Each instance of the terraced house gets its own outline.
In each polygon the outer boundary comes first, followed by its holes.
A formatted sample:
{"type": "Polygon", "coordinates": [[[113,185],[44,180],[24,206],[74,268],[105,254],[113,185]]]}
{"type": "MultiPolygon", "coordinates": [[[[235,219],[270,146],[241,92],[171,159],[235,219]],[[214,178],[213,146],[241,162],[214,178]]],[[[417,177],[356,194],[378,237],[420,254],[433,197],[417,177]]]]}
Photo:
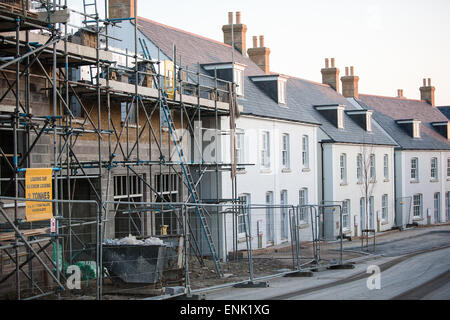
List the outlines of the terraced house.
{"type": "MultiPolygon", "coordinates": [[[[403,96],[403,90],[399,90],[397,97],[385,97],[370,95],[361,95],[353,101],[364,110],[374,110],[374,118],[395,141],[398,145],[395,151],[396,221],[398,226],[403,226],[415,223],[422,225],[443,223],[449,221],[450,173],[450,132],[449,120],[435,105],[435,88],[431,83],[431,79],[424,79],[423,84],[420,88],[421,100],[409,99],[403,96]]],[[[445,112],[446,108],[440,109],[445,112]]]]}

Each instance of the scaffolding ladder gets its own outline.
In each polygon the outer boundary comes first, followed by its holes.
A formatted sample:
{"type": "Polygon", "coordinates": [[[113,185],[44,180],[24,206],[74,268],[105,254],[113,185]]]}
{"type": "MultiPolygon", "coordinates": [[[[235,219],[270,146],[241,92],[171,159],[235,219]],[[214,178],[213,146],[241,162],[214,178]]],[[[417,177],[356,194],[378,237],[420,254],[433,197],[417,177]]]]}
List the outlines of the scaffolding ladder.
{"type": "MultiPolygon", "coordinates": [[[[195,186],[195,183],[187,163],[183,149],[179,146],[178,141],[180,141],[176,129],[167,101],[167,95],[164,88],[160,85],[159,75],[156,74],[154,64],[151,64],[152,77],[156,88],[161,91],[161,98],[160,102],[164,117],[167,122],[173,143],[180,160],[180,165],[187,182],[188,189],[194,204],[199,204],[199,200],[200,198],[195,186]]],[[[200,220],[203,232],[206,238],[216,270],[219,276],[222,277],[223,273],[220,266],[218,254],[207,219],[205,212],[205,209],[195,205],[195,210],[200,220]]],[[[139,39],[145,58],[151,61],[151,56],[145,41],[145,39],[139,39]]]]}

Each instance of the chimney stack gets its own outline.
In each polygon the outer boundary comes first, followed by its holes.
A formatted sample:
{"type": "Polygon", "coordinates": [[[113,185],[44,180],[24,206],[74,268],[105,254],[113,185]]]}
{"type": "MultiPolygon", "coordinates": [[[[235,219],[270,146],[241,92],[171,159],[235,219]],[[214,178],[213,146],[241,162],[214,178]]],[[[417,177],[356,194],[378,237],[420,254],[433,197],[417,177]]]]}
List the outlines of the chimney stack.
{"type": "Polygon", "coordinates": [[[259,48],[258,45],[258,37],[254,36],[253,39],[253,48],[248,49],[248,54],[249,58],[263,70],[266,74],[270,74],[270,53],[271,53],[270,49],[265,47],[264,41],[264,37],[262,34],[259,38],[259,48]]]}
{"type": "Polygon", "coordinates": [[[398,89],[398,96],[396,97],[400,98],[404,98],[404,94],[402,93],[404,93],[403,89],[398,89]]]}
{"type": "Polygon", "coordinates": [[[136,7],[135,0],[109,0],[108,10],[108,14],[110,19],[116,19],[131,18],[135,17],[135,9],[136,7]]]}
{"type": "Polygon", "coordinates": [[[233,19],[233,13],[229,11],[228,16],[228,25],[224,25],[222,28],[224,35],[224,43],[229,44],[227,45],[232,45],[232,39],[233,41],[232,30],[234,34],[234,44],[236,49],[244,55],[245,55],[246,51],[246,44],[247,26],[241,22],[241,12],[236,12],[236,24],[234,24],[233,19]]]}
{"type": "Polygon", "coordinates": [[[331,68],[329,65],[329,60],[327,57],[325,60],[325,68],[321,70],[322,76],[322,83],[328,85],[338,92],[339,92],[339,77],[340,71],[339,69],[335,67],[335,58],[331,58],[331,68]]]}
{"type": "Polygon", "coordinates": [[[433,106],[435,106],[435,87],[431,85],[431,78],[427,78],[429,79],[423,79],[423,87],[420,88],[421,98],[421,100],[423,100],[427,102],[429,104],[433,106]]]}
{"type": "Polygon", "coordinates": [[[354,68],[352,65],[350,68],[350,75],[348,72],[348,67],[346,67],[346,76],[345,76],[341,78],[342,84],[342,92],[343,96],[347,98],[351,98],[352,97],[357,99],[359,96],[359,91],[358,87],[359,81],[359,77],[354,75],[354,68]]]}

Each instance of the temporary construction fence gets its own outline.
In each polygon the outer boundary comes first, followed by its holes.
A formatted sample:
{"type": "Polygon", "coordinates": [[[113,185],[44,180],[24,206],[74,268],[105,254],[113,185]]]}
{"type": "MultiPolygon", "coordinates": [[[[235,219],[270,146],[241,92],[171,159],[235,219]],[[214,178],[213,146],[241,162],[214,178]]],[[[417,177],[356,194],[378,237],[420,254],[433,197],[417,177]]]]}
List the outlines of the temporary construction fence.
{"type": "Polygon", "coordinates": [[[68,207],[75,209],[79,206],[90,206],[94,212],[100,212],[100,205],[95,201],[34,200],[20,198],[0,197],[0,291],[3,297],[12,295],[11,288],[15,288],[15,299],[31,300],[53,296],[60,298],[62,293],[66,290],[71,271],[75,265],[83,271],[81,275],[81,280],[97,279],[94,292],[95,298],[100,298],[102,283],[97,275],[102,268],[101,263],[101,230],[102,224],[100,214],[88,215],[89,210],[78,210],[70,211],[68,207]],[[53,221],[31,222],[25,222],[17,212],[18,208],[25,208],[26,204],[31,202],[52,203],[56,213],[53,221]],[[68,211],[73,213],[68,216],[68,211]]]}
{"type": "MultiPolygon", "coordinates": [[[[150,297],[169,298],[179,295],[190,295],[226,286],[247,287],[266,287],[268,280],[275,277],[302,274],[322,268],[344,266],[342,238],[342,210],[339,205],[315,206],[265,205],[249,205],[238,201],[218,204],[161,203],[142,202],[51,201],[58,207],[55,229],[51,231],[47,221],[40,225],[22,225],[13,221],[4,206],[0,206],[1,219],[12,231],[9,244],[1,241],[0,251],[11,260],[13,267],[6,273],[2,268],[0,284],[15,277],[18,297],[28,299],[49,298],[72,299],[89,296],[93,299],[126,298],[146,298],[150,297]],[[221,273],[217,271],[198,211],[200,207],[204,212],[218,253],[221,273]],[[325,241],[327,214],[341,222],[339,240],[325,241]],[[92,206],[98,214],[92,214],[80,207],[76,210],[79,205],[92,206]],[[21,248],[26,248],[27,258],[20,261],[21,248]],[[68,206],[72,206],[72,217],[65,216],[68,206]],[[29,233],[37,228],[43,229],[38,233],[29,233]],[[76,270],[80,271],[80,278],[75,278],[76,270]]],[[[14,198],[0,198],[0,202],[9,201],[25,202],[29,200],[14,198]]]]}

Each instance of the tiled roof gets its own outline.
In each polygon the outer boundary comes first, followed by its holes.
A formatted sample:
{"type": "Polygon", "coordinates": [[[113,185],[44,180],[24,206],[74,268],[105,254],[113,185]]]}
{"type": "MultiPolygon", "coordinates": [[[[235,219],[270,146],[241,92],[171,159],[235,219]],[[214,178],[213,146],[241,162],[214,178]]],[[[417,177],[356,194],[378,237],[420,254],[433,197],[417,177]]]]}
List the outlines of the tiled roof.
{"type": "Polygon", "coordinates": [[[443,107],[438,107],[438,108],[441,112],[442,113],[450,120],[450,106],[441,106],[443,107]]]}
{"type": "Polygon", "coordinates": [[[445,137],[440,134],[432,127],[431,123],[438,122],[448,121],[447,117],[440,112],[437,108],[430,105],[423,101],[402,98],[386,97],[371,95],[360,94],[357,101],[363,108],[375,110],[374,114],[374,118],[393,138],[403,149],[424,150],[450,150],[450,144],[445,137]],[[411,136],[396,123],[396,120],[402,120],[405,119],[415,119],[421,121],[421,139],[415,139],[411,136]]]}
{"type": "MultiPolygon", "coordinates": [[[[333,104],[344,104],[348,110],[355,108],[342,96],[327,85],[295,78],[288,76],[287,87],[287,105],[280,105],[260,89],[249,77],[265,74],[252,60],[235,50],[235,61],[246,66],[244,86],[244,97],[239,99],[239,104],[243,105],[243,114],[322,125],[321,127],[328,136],[334,141],[348,143],[369,143],[393,145],[392,140],[383,132],[376,127],[371,134],[365,131],[349,117],[345,114],[345,130],[338,129],[314,109],[314,105],[333,104]]],[[[157,46],[168,56],[172,56],[173,44],[177,46],[177,55],[182,56],[182,65],[197,68],[198,63],[204,64],[232,62],[231,46],[197,35],[152,21],[144,18],[139,18],[139,29],[157,46]]],[[[200,72],[207,73],[202,68],[200,72]]]]}
{"type": "Polygon", "coordinates": [[[291,77],[288,81],[288,87],[287,92],[289,101],[298,106],[301,112],[309,113],[313,117],[322,124],[321,129],[335,142],[365,144],[396,145],[381,129],[376,126],[372,126],[372,133],[365,130],[348,115],[344,113],[344,129],[339,129],[314,108],[314,106],[321,105],[332,105],[334,104],[345,105],[345,110],[358,110],[344,97],[331,88],[330,86],[306,80],[291,77]]]}

